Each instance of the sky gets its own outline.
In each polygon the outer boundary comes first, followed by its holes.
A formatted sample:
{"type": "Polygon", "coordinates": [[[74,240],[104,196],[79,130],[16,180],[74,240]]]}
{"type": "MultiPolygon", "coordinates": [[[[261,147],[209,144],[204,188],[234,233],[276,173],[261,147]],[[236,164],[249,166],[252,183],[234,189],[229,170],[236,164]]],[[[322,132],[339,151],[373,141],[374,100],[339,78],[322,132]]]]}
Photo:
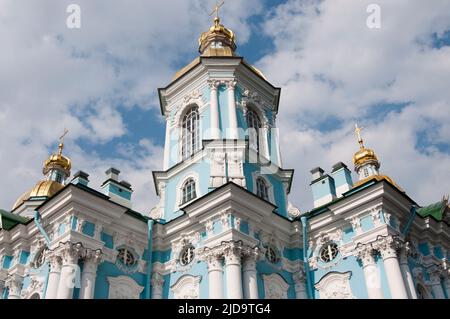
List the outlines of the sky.
{"type": "MultiPolygon", "coordinates": [[[[311,169],[319,166],[329,173],[333,164],[342,160],[353,170],[352,155],[359,149],[353,131],[356,121],[362,126],[366,146],[375,150],[381,162],[381,171],[392,178],[421,205],[437,201],[450,191],[450,0],[322,0],[227,0],[221,13],[222,22],[236,33],[239,54],[262,71],[273,85],[282,88],[278,122],[284,168],[295,168],[294,182],[289,199],[303,212],[312,209],[312,196],[309,186],[311,169]],[[380,10],[379,28],[369,28],[367,22],[373,11],[366,12],[370,4],[376,4],[380,10]]],[[[59,137],[66,127],[71,131],[65,141],[65,153],[73,162],[72,174],[81,169],[90,174],[91,185],[97,189],[105,178],[104,171],[112,166],[122,170],[121,177],[131,183],[134,190],[133,209],[146,214],[157,203],[151,171],[163,169],[164,120],[160,113],[156,88],[167,86],[176,71],[198,56],[198,36],[209,28],[211,21],[209,14],[216,1],[210,0],[124,0],[0,0],[0,166],[2,170],[0,181],[0,208],[10,209],[16,199],[42,178],[42,164],[49,154],[56,151],[59,137]],[[77,4],[81,9],[81,28],[67,28],[67,6],[77,4]]]]}

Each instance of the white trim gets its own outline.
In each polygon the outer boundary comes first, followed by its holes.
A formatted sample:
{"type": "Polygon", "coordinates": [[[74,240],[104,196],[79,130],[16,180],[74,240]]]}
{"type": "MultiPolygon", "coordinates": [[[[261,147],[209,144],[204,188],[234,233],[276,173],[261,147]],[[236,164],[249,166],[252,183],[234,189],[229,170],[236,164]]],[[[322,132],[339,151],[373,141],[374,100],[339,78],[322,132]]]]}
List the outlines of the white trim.
{"type": "Polygon", "coordinates": [[[126,276],[120,276],[116,277],[106,277],[109,284],[109,299],[140,299],[140,295],[143,291],[144,287],[137,284],[135,280],[130,277],[126,276]]]}
{"type": "Polygon", "coordinates": [[[264,283],[265,299],[288,299],[288,293],[289,285],[282,276],[276,273],[269,275],[262,275],[264,283]]]}
{"type": "Polygon", "coordinates": [[[255,171],[256,172],[252,172],[253,193],[256,195],[257,195],[257,184],[256,182],[258,178],[262,178],[265,182],[268,189],[268,201],[273,204],[276,205],[274,195],[274,189],[273,185],[267,177],[263,174],[259,174],[259,172],[255,171]]]}
{"type": "Polygon", "coordinates": [[[175,299],[200,299],[200,293],[199,284],[202,278],[202,276],[183,275],[177,280],[175,284],[170,287],[170,288],[173,293],[175,299]]]}
{"type": "Polygon", "coordinates": [[[175,204],[174,211],[178,211],[178,210],[194,200],[199,198],[203,195],[201,194],[200,193],[200,189],[199,182],[200,184],[199,175],[197,172],[188,172],[180,181],[177,185],[176,188],[176,200],[175,204]],[[183,190],[182,187],[184,184],[188,179],[193,179],[195,183],[195,185],[196,197],[192,200],[188,202],[184,203],[180,203],[183,197],[183,193],[182,195],[183,190]]]}
{"type": "Polygon", "coordinates": [[[350,283],[351,271],[345,273],[331,272],[322,277],[315,285],[315,288],[319,291],[320,299],[356,299],[351,290],[350,283]]]}

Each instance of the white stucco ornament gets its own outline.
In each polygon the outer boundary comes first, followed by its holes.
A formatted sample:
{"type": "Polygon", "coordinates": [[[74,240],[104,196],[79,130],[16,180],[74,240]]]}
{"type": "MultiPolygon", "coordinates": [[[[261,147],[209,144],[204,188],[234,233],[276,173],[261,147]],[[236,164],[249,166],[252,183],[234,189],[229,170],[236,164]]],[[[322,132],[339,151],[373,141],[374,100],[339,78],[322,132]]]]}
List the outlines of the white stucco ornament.
{"type": "Polygon", "coordinates": [[[267,299],[287,299],[288,297],[287,293],[288,291],[289,286],[283,278],[278,274],[272,274],[270,275],[264,275],[262,276],[264,281],[265,297],[267,299]]]}
{"type": "Polygon", "coordinates": [[[351,272],[342,273],[332,272],[324,276],[314,287],[319,291],[320,295],[320,299],[355,299],[351,290],[350,283],[351,272]]]}
{"type": "Polygon", "coordinates": [[[116,277],[109,277],[107,278],[109,285],[109,299],[139,299],[140,295],[144,288],[136,283],[137,282],[130,277],[126,276],[120,276],[116,277]]]}
{"type": "Polygon", "coordinates": [[[201,280],[201,276],[183,275],[185,276],[180,277],[176,283],[171,287],[171,289],[174,295],[174,299],[199,299],[199,285],[201,280]]]}

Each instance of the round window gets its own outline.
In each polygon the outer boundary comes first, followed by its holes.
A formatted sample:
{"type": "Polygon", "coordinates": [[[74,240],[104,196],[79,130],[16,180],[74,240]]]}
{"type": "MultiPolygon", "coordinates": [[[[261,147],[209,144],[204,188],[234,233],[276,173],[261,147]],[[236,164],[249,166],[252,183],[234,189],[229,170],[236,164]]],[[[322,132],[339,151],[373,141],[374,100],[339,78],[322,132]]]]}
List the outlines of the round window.
{"type": "Polygon", "coordinates": [[[277,254],[275,250],[271,247],[267,247],[265,255],[267,260],[271,263],[276,263],[278,260],[277,254]]]}
{"type": "Polygon", "coordinates": [[[125,248],[122,248],[118,250],[118,260],[124,265],[128,267],[131,267],[135,265],[136,263],[136,259],[132,252],[129,250],[125,248]]]}
{"type": "Polygon", "coordinates": [[[336,243],[328,243],[321,248],[320,253],[320,258],[323,262],[327,263],[333,260],[337,257],[338,253],[338,247],[336,243]]]}
{"type": "Polygon", "coordinates": [[[192,246],[187,246],[181,251],[180,256],[180,264],[184,266],[190,264],[194,258],[194,247],[192,246]]]}

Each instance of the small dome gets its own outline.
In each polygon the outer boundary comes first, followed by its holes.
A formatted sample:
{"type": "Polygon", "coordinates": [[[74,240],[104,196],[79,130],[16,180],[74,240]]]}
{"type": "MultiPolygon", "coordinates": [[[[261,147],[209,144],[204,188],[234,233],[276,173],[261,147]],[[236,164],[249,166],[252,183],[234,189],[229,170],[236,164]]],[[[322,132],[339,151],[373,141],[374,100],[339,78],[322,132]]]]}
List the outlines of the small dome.
{"type": "Polygon", "coordinates": [[[354,154],[353,158],[353,162],[356,168],[363,166],[365,164],[371,163],[375,165],[378,169],[380,165],[377,157],[375,153],[372,149],[364,148],[366,147],[362,147],[354,154]]]}
{"type": "Polygon", "coordinates": [[[71,166],[71,160],[68,158],[62,155],[62,151],[64,146],[62,142],[59,145],[59,149],[57,154],[52,154],[44,163],[43,171],[44,175],[47,174],[50,169],[55,168],[59,168],[64,170],[68,172],[70,172],[71,166]]]}
{"type": "Polygon", "coordinates": [[[214,25],[206,32],[202,33],[199,39],[199,51],[202,56],[233,56],[236,49],[235,36],[233,31],[220,24],[220,18],[216,17],[214,20],[214,25]]]}
{"type": "Polygon", "coordinates": [[[38,197],[43,197],[47,198],[51,197],[65,186],[55,181],[40,181],[29,191],[26,192],[19,197],[14,204],[12,210],[14,210],[18,207],[25,201],[31,198],[38,197]]]}

